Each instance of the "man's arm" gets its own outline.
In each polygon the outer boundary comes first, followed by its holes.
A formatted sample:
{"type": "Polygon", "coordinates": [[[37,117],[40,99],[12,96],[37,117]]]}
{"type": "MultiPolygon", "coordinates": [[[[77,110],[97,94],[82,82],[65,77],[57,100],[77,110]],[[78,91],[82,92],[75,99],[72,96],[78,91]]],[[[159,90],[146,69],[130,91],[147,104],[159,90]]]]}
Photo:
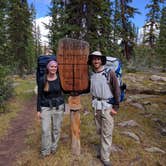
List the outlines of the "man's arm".
{"type": "Polygon", "coordinates": [[[116,110],[114,111],[118,111],[119,107],[120,97],[120,89],[119,85],[118,80],[114,71],[111,70],[110,75],[110,82],[111,90],[115,99],[115,105],[114,103],[113,108],[116,110]]]}

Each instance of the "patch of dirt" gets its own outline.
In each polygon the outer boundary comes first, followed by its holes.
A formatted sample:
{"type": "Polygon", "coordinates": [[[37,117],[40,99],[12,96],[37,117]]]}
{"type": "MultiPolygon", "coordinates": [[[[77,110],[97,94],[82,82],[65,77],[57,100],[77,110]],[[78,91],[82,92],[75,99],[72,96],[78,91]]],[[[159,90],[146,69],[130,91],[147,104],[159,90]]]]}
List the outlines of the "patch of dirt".
{"type": "Polygon", "coordinates": [[[30,100],[23,104],[24,105],[22,110],[20,111],[18,115],[15,119],[11,120],[10,125],[10,129],[9,129],[7,134],[0,140],[0,166],[12,166],[14,163],[16,159],[18,154],[24,150],[26,146],[25,140],[26,138],[27,130],[33,125],[35,117],[35,111],[36,101],[35,97],[32,97],[30,100]]]}

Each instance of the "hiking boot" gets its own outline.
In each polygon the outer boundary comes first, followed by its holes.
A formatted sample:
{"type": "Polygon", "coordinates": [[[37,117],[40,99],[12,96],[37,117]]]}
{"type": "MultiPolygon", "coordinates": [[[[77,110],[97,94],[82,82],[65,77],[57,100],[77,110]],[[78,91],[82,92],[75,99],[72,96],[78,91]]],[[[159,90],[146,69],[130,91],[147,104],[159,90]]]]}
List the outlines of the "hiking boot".
{"type": "Polygon", "coordinates": [[[100,147],[100,145],[96,145],[96,156],[99,160],[101,158],[100,147]]]}
{"type": "Polygon", "coordinates": [[[45,154],[41,153],[40,155],[40,159],[43,159],[49,156],[50,154],[51,153],[47,153],[45,154]]]}
{"type": "Polygon", "coordinates": [[[101,162],[102,162],[104,166],[112,166],[111,162],[109,161],[105,161],[101,160],[101,162]]]}
{"type": "Polygon", "coordinates": [[[44,154],[40,154],[40,159],[43,159],[49,156],[49,154],[45,154],[44,156],[44,154]]]}
{"type": "Polygon", "coordinates": [[[98,153],[96,157],[99,159],[101,158],[101,155],[99,154],[98,153]]]}
{"type": "Polygon", "coordinates": [[[51,153],[54,154],[56,153],[56,150],[51,150],[51,153]]]}

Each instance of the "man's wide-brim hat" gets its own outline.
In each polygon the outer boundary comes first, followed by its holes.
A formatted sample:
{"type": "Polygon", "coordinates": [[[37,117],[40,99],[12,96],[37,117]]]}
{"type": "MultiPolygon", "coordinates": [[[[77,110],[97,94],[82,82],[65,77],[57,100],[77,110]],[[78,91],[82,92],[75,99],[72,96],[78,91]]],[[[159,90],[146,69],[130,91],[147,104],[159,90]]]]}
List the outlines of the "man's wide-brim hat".
{"type": "Polygon", "coordinates": [[[92,65],[92,61],[93,57],[100,57],[102,62],[102,65],[105,65],[106,63],[106,56],[102,55],[103,54],[99,51],[95,51],[91,53],[88,58],[88,65],[92,65]]]}

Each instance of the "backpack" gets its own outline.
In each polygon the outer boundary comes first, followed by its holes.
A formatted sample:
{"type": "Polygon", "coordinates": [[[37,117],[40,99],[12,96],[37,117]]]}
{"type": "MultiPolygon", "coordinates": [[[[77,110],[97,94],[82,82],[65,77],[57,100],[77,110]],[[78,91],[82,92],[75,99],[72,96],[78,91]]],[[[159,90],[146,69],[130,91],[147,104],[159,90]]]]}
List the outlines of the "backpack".
{"type": "MultiPolygon", "coordinates": [[[[125,97],[126,85],[127,84],[123,83],[122,78],[122,61],[121,63],[120,59],[113,57],[106,57],[105,72],[106,72],[105,76],[106,75],[108,82],[110,81],[109,74],[112,69],[115,73],[118,80],[119,85],[120,89],[121,93],[120,91],[120,102],[124,101],[125,97]]],[[[114,104],[115,100],[113,97],[110,102],[112,103],[110,104],[114,104]]]]}
{"type": "Polygon", "coordinates": [[[40,78],[43,78],[46,72],[46,67],[47,63],[51,60],[56,60],[56,56],[54,55],[40,55],[37,60],[37,64],[36,79],[37,85],[38,85],[40,80],[42,79],[40,78]]]}

